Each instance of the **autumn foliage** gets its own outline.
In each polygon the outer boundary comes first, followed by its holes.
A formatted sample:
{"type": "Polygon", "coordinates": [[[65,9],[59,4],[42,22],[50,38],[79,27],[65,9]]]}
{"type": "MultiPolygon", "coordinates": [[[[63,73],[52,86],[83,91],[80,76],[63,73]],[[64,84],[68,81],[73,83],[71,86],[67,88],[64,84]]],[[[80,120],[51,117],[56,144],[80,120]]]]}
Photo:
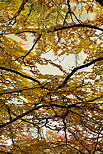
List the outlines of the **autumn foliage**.
{"type": "Polygon", "coordinates": [[[103,152],[103,82],[103,5],[102,1],[97,0],[18,0],[0,0],[0,154],[44,154],[49,153],[54,154],[94,154],[103,152]]]}

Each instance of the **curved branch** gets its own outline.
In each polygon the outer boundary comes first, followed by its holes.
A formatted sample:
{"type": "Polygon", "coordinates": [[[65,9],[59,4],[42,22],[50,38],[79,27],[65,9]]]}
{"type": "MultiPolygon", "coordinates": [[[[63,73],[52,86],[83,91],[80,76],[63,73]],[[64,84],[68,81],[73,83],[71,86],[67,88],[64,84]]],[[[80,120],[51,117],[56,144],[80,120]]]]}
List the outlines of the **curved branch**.
{"type": "MultiPolygon", "coordinates": [[[[103,31],[103,28],[98,27],[93,25],[89,25],[88,23],[88,25],[84,24],[76,24],[69,26],[65,26],[58,28],[54,28],[53,32],[54,31],[57,31],[65,29],[68,29],[76,27],[85,27],[94,29],[98,30],[103,31]]],[[[53,31],[48,31],[51,32],[53,31]]]]}
{"type": "Polygon", "coordinates": [[[32,30],[23,30],[25,31],[20,31],[14,34],[28,33],[34,33],[32,34],[38,33],[36,31],[32,30]]]}
{"type": "Polygon", "coordinates": [[[90,62],[82,65],[73,69],[71,73],[68,75],[67,76],[63,82],[59,87],[56,88],[58,89],[64,87],[68,81],[71,77],[72,76],[79,70],[83,68],[87,67],[95,63],[96,62],[103,60],[103,57],[99,57],[101,58],[98,58],[94,60],[93,60],[90,62]]]}

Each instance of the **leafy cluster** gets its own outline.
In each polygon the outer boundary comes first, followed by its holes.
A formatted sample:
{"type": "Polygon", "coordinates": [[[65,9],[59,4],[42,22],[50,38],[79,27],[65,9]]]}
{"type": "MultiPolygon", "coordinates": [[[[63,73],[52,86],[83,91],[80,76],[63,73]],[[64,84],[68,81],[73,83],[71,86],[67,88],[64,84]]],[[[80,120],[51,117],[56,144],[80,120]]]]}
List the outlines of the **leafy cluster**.
{"type": "Polygon", "coordinates": [[[0,0],[0,153],[7,154],[5,153],[18,154],[33,154],[37,153],[44,154],[48,153],[83,154],[94,154],[103,152],[102,140],[103,134],[103,53],[103,5],[102,1],[88,0],[10,0],[0,0]]]}

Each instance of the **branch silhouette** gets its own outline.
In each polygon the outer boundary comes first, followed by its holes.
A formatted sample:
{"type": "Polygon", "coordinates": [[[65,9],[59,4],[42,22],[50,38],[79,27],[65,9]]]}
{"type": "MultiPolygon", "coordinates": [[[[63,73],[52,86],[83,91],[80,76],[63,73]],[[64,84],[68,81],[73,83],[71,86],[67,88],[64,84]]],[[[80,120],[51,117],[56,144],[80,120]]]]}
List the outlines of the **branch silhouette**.
{"type": "Polygon", "coordinates": [[[24,5],[29,1],[27,0],[23,0],[23,1],[20,6],[16,13],[15,14],[10,21],[9,23],[10,25],[15,18],[15,20],[13,24],[16,22],[16,17],[19,16],[19,15],[24,8],[24,5]]]}
{"type": "MultiPolygon", "coordinates": [[[[30,113],[35,110],[37,110],[41,108],[48,107],[50,107],[50,105],[38,105],[40,106],[35,106],[35,107],[19,115],[15,118],[1,125],[0,124],[0,128],[6,127],[7,125],[11,124],[16,121],[22,118],[30,113]]],[[[64,106],[56,104],[51,104],[51,107],[55,107],[64,108],[68,108],[75,107],[79,108],[81,106],[77,106],[77,104],[73,104],[66,106],[64,106]]]]}
{"type": "Polygon", "coordinates": [[[14,73],[22,77],[33,81],[38,83],[38,85],[41,85],[40,81],[37,80],[29,76],[23,74],[19,72],[9,68],[7,68],[0,66],[0,69],[3,70],[13,73],[14,73]]]}
{"type": "MultiPolygon", "coordinates": [[[[53,32],[54,31],[58,31],[60,30],[67,29],[77,27],[85,27],[94,29],[98,30],[103,31],[103,28],[98,27],[93,25],[85,24],[73,24],[75,25],[67,26],[63,26],[59,28],[54,28],[53,32]]],[[[51,31],[50,30],[50,32],[51,32],[51,31]]]]}
{"type": "Polygon", "coordinates": [[[95,63],[96,62],[103,60],[103,57],[99,57],[101,58],[98,58],[94,60],[92,60],[92,61],[82,65],[73,69],[69,75],[67,75],[67,76],[61,85],[56,88],[58,89],[64,87],[68,81],[71,77],[72,76],[79,70],[83,68],[87,67],[95,63]]]}
{"type": "MultiPolygon", "coordinates": [[[[57,31],[65,29],[63,30],[68,29],[69,29],[77,27],[81,27],[82,29],[82,27],[86,28],[84,27],[93,29],[103,31],[103,28],[98,27],[93,25],[85,24],[72,24],[74,25],[64,26],[57,28],[52,29],[54,30],[48,30],[48,33],[57,31]]],[[[30,30],[20,31],[15,34],[28,33],[33,33],[34,34],[39,32],[35,29],[35,32],[34,30],[30,30]]]]}

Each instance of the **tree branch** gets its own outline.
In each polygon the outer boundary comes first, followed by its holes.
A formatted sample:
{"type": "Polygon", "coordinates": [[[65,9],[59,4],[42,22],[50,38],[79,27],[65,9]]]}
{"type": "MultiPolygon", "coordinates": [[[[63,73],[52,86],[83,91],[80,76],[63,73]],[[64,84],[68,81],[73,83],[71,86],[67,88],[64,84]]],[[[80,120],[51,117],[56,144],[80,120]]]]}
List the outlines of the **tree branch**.
{"type": "MultiPolygon", "coordinates": [[[[98,27],[93,25],[89,25],[88,23],[88,25],[84,24],[76,24],[68,26],[63,26],[59,28],[55,28],[52,30],[48,30],[48,33],[57,31],[65,29],[63,30],[68,29],[69,29],[77,27],[82,27],[80,28],[85,27],[90,28],[98,30],[103,31],[103,28],[98,27]]],[[[34,30],[29,30],[21,31],[15,34],[26,33],[33,33],[33,34],[37,33],[36,28],[34,32],[34,30]]]]}
{"type": "Polygon", "coordinates": [[[13,73],[14,73],[24,78],[26,78],[30,80],[38,83],[38,85],[41,85],[40,81],[37,80],[29,76],[23,74],[17,71],[13,70],[9,68],[7,68],[0,66],[0,69],[3,70],[13,73]]]}
{"type": "Polygon", "coordinates": [[[13,24],[16,22],[16,18],[21,12],[24,8],[24,5],[29,1],[27,0],[23,0],[23,1],[20,6],[18,10],[12,18],[10,22],[9,23],[10,25],[15,18],[15,20],[13,24]]]}
{"type": "Polygon", "coordinates": [[[10,91],[8,91],[0,93],[0,95],[10,94],[15,93],[21,93],[22,91],[35,89],[36,88],[41,88],[39,87],[32,88],[34,87],[30,88],[27,88],[21,89],[10,91]]]}
{"type": "Polygon", "coordinates": [[[41,37],[41,33],[36,40],[31,48],[23,57],[23,60],[28,54],[29,56],[29,54],[34,48],[37,43],[41,37]]]}
{"type": "MultiPolygon", "coordinates": [[[[89,25],[88,23],[88,25],[84,24],[76,24],[69,26],[65,26],[58,28],[54,28],[53,32],[54,31],[57,31],[65,29],[68,29],[76,27],[85,27],[94,29],[98,30],[103,31],[103,28],[99,28],[99,27],[93,25],[89,25]]],[[[48,31],[51,32],[53,31],[48,31]]]]}
{"type": "Polygon", "coordinates": [[[86,64],[84,64],[78,67],[74,68],[70,74],[68,75],[67,76],[61,85],[56,88],[58,89],[64,87],[68,81],[71,77],[72,76],[79,70],[83,68],[87,67],[95,63],[96,62],[103,60],[103,57],[99,57],[101,58],[98,58],[94,60],[93,60],[90,62],[86,64]]]}
{"type": "MultiPolygon", "coordinates": [[[[37,110],[41,108],[48,107],[50,107],[50,105],[38,105],[40,106],[35,106],[35,107],[31,109],[26,112],[24,112],[24,113],[19,115],[15,118],[6,123],[5,123],[1,125],[0,124],[0,128],[6,127],[7,125],[11,124],[16,121],[27,115],[32,112],[32,111],[37,110]]],[[[67,108],[76,107],[78,107],[76,108],[81,107],[76,105],[77,104],[73,104],[66,106],[64,106],[56,104],[51,104],[52,107],[67,108]]]]}

